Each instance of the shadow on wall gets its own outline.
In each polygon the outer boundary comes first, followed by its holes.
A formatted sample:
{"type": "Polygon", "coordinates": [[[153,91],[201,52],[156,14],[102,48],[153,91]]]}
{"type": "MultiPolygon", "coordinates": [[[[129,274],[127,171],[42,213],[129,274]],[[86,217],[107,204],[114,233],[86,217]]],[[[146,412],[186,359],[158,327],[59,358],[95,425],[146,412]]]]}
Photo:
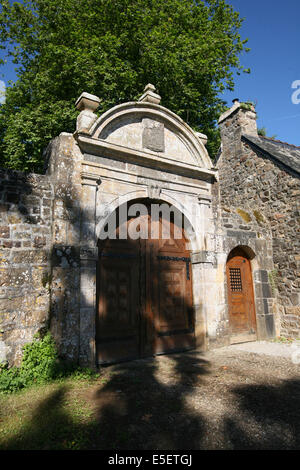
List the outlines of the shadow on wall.
{"type": "Polygon", "coordinates": [[[10,170],[0,169],[0,245],[1,249],[0,260],[1,271],[0,280],[1,341],[5,343],[5,357],[12,363],[14,359],[18,364],[21,356],[21,348],[24,343],[31,340],[34,333],[47,325],[49,305],[48,281],[49,275],[49,255],[51,243],[51,207],[53,196],[52,186],[48,178],[44,175],[26,174],[10,170]]]}

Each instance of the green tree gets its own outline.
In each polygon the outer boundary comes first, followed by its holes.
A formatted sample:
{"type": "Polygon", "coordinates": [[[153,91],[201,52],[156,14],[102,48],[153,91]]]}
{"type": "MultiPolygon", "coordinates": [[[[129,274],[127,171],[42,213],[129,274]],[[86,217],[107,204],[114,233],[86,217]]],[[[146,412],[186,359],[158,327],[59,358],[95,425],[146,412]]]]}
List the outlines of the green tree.
{"type": "Polygon", "coordinates": [[[246,40],[242,40],[239,33],[242,20],[237,12],[223,0],[196,1],[186,0],[25,0],[11,4],[10,0],[2,0],[0,11],[0,36],[3,52],[8,51],[17,67],[18,80],[6,89],[6,102],[0,106],[0,166],[29,171],[41,171],[43,167],[43,150],[51,138],[63,131],[74,131],[76,112],[73,104],[82,91],[86,91],[99,96],[101,100],[100,113],[121,102],[138,99],[146,83],[154,83],[162,97],[162,104],[178,114],[196,130],[208,134],[210,155],[214,155],[218,146],[218,132],[216,128],[216,120],[222,111],[225,103],[218,97],[224,89],[234,89],[234,71],[246,70],[240,65],[239,54],[246,49],[246,40]]]}

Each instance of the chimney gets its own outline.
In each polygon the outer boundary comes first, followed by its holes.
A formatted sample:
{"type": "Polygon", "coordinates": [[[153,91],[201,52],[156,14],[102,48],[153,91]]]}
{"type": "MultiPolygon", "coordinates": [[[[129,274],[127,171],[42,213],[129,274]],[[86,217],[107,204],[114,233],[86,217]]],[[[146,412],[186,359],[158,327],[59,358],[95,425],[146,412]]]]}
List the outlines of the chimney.
{"type": "Polygon", "coordinates": [[[243,134],[257,136],[256,112],[253,104],[249,102],[242,103],[241,104],[237,98],[233,100],[233,106],[221,115],[218,122],[220,128],[222,145],[225,145],[237,140],[240,141],[243,134]]]}

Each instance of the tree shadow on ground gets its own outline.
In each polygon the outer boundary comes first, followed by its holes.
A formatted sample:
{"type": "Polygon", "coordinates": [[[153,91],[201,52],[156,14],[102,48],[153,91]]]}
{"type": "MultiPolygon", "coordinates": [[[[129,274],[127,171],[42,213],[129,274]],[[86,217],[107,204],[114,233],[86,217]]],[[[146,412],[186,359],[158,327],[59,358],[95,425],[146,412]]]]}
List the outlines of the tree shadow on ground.
{"type": "Polygon", "coordinates": [[[234,449],[300,449],[300,379],[290,379],[277,386],[273,385],[253,385],[233,388],[232,392],[238,402],[241,414],[239,419],[228,418],[224,420],[224,432],[234,449]],[[263,432],[258,432],[259,427],[263,432]]]}
{"type": "MultiPolygon", "coordinates": [[[[62,449],[71,448],[95,450],[182,450],[229,449],[299,449],[300,413],[300,381],[296,379],[283,381],[280,385],[248,385],[236,387],[229,386],[224,392],[224,400],[228,407],[220,417],[220,423],[216,426],[217,413],[208,417],[200,399],[206,394],[210,394],[211,405],[220,398],[213,391],[210,382],[215,375],[214,363],[205,360],[202,354],[196,351],[129,362],[104,368],[98,382],[86,391],[85,398],[93,408],[93,415],[90,419],[79,422],[67,412],[65,405],[67,398],[67,387],[61,385],[37,406],[30,421],[24,425],[18,434],[5,443],[4,449],[62,449]],[[229,396],[232,404],[228,403],[229,396]]],[[[220,388],[224,384],[220,378],[220,388]]],[[[218,382],[213,381],[214,388],[218,382]]]]}
{"type": "Polygon", "coordinates": [[[66,387],[62,386],[52,392],[41,402],[33,412],[30,420],[24,423],[19,434],[9,441],[4,443],[3,448],[6,449],[26,449],[30,450],[41,449],[43,450],[57,448],[60,439],[64,434],[67,427],[72,425],[70,420],[63,410],[62,405],[66,392],[66,387]]]}
{"type": "Polygon", "coordinates": [[[106,386],[95,393],[95,400],[97,408],[98,431],[95,435],[95,448],[144,449],[197,449],[205,432],[206,424],[201,414],[194,410],[190,409],[186,402],[189,395],[193,393],[194,383],[200,384],[203,376],[209,373],[209,363],[202,358],[196,351],[179,355],[173,355],[166,360],[162,357],[158,359],[151,359],[138,361],[117,367],[106,386]]]}
{"type": "Polygon", "coordinates": [[[87,401],[91,401],[94,409],[94,418],[85,424],[77,425],[68,414],[65,407],[67,388],[62,385],[37,406],[30,421],[26,423],[18,434],[4,444],[3,449],[65,449],[73,440],[80,449],[188,449],[197,448],[197,443],[205,431],[205,424],[201,417],[186,407],[185,400],[188,394],[192,392],[194,376],[199,378],[208,373],[209,364],[196,352],[172,357],[173,374],[170,381],[169,372],[164,374],[164,367],[170,368],[170,361],[147,359],[120,364],[106,369],[104,376],[108,382],[100,384],[93,389],[93,396],[87,391],[87,401]],[[162,381],[158,378],[162,373],[162,381]],[[165,376],[167,383],[163,382],[165,376]]]}

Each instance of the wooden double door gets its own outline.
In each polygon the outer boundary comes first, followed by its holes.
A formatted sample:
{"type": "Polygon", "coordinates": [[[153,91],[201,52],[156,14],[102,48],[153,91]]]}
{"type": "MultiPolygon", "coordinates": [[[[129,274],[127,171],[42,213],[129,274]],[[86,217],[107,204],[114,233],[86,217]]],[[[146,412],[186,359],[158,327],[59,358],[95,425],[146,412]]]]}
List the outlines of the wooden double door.
{"type": "Polygon", "coordinates": [[[182,228],[175,227],[174,222],[166,222],[161,218],[155,221],[149,215],[128,219],[125,227],[128,231],[131,223],[148,234],[146,239],[120,239],[120,227],[116,230],[115,239],[108,239],[99,246],[99,255],[97,289],[97,301],[98,307],[96,327],[97,364],[110,363],[158,354],[190,349],[195,346],[194,319],[192,304],[192,278],[190,254],[186,247],[186,241],[182,228]],[[156,235],[154,239],[152,231],[156,224],[156,235]],[[165,236],[169,228],[170,232],[167,238],[165,236]],[[182,231],[178,239],[178,229],[182,231]]]}

